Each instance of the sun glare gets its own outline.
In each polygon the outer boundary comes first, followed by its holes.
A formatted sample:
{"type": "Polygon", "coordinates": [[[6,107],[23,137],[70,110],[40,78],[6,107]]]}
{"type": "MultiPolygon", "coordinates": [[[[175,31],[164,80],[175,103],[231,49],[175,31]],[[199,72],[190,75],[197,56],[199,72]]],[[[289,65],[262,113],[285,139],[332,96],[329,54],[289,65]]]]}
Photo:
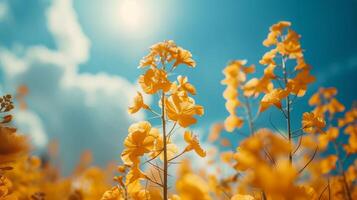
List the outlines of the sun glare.
{"type": "Polygon", "coordinates": [[[128,29],[132,31],[137,31],[143,26],[147,23],[145,21],[146,11],[143,4],[141,4],[136,0],[124,0],[120,2],[119,9],[119,13],[120,22],[122,26],[122,28],[128,29]]]}

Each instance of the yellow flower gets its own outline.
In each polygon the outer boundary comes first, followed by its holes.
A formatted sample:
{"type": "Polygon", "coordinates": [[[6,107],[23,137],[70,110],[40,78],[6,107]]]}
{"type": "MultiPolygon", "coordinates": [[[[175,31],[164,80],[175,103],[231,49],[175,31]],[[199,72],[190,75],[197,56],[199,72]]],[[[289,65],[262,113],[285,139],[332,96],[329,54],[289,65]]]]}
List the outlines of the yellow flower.
{"type": "Polygon", "coordinates": [[[344,132],[349,135],[348,144],[344,145],[344,148],[347,154],[353,154],[357,152],[357,125],[353,124],[350,125],[346,127],[344,132]]]}
{"type": "Polygon", "coordinates": [[[266,38],[263,42],[263,45],[268,47],[274,45],[278,43],[278,36],[282,35],[283,30],[291,25],[291,23],[286,21],[282,21],[275,24],[270,27],[270,33],[268,35],[267,40],[266,38]]]}
{"type": "Polygon", "coordinates": [[[210,129],[210,133],[208,139],[208,141],[212,142],[216,141],[219,137],[224,127],[222,123],[216,123],[212,125],[210,129]]]}
{"type": "Polygon", "coordinates": [[[299,73],[294,78],[289,80],[287,86],[288,90],[293,94],[295,94],[300,97],[305,95],[307,89],[307,85],[312,83],[315,81],[315,77],[310,74],[310,70],[301,70],[303,71],[299,71],[299,73]]]}
{"type": "Polygon", "coordinates": [[[225,120],[224,122],[224,126],[226,130],[226,131],[231,132],[236,128],[241,128],[243,124],[243,119],[233,114],[233,115],[228,116],[225,120]]]}
{"type": "Polygon", "coordinates": [[[277,48],[280,54],[283,55],[289,56],[291,58],[299,58],[303,57],[301,46],[299,41],[300,37],[296,32],[290,29],[289,28],[288,33],[285,37],[281,43],[280,41],[277,45],[277,48]]]}
{"type": "Polygon", "coordinates": [[[254,200],[254,197],[250,195],[247,195],[238,194],[234,195],[231,199],[232,200],[254,200]]]}
{"type": "Polygon", "coordinates": [[[196,94],[196,90],[194,86],[190,83],[188,81],[188,77],[179,75],[177,78],[178,82],[178,86],[176,82],[174,82],[171,86],[171,92],[174,93],[179,93],[183,95],[184,96],[188,93],[195,95],[196,94]],[[182,92],[184,93],[182,94],[181,92],[182,92]]]}
{"type": "Polygon", "coordinates": [[[274,60],[275,56],[276,57],[277,50],[275,49],[273,49],[269,51],[264,54],[262,58],[259,62],[260,64],[265,65],[276,65],[275,61],[274,60]]]}
{"type": "Polygon", "coordinates": [[[0,164],[10,162],[16,161],[19,157],[24,156],[30,149],[30,148],[27,137],[20,135],[16,133],[16,129],[8,127],[5,127],[0,124],[0,164]]]}
{"type": "Polygon", "coordinates": [[[3,199],[7,200],[7,197],[12,186],[12,183],[11,182],[7,177],[0,175],[0,198],[1,200],[3,199]]]}
{"type": "Polygon", "coordinates": [[[160,90],[162,90],[165,92],[166,92],[170,89],[171,85],[171,83],[167,78],[167,73],[163,70],[154,68],[152,69],[147,70],[145,74],[140,76],[139,79],[139,83],[144,92],[148,94],[153,94],[160,90]]]}
{"type": "Polygon", "coordinates": [[[177,48],[177,52],[178,53],[174,54],[175,64],[174,62],[173,67],[176,67],[181,64],[184,64],[190,67],[195,67],[196,63],[195,62],[192,58],[192,54],[187,50],[184,49],[180,47],[177,48]]]}
{"type": "Polygon", "coordinates": [[[357,107],[353,107],[351,110],[346,112],[344,118],[338,120],[338,126],[341,127],[342,127],[350,123],[352,123],[356,121],[357,119],[357,107]]]}
{"type": "Polygon", "coordinates": [[[163,42],[160,42],[151,46],[151,53],[162,58],[164,60],[170,61],[175,58],[175,54],[177,54],[177,46],[174,42],[173,40],[167,40],[163,42]]]}
{"type": "Polygon", "coordinates": [[[306,63],[303,57],[298,57],[300,58],[296,58],[297,64],[295,67],[295,70],[310,70],[311,68],[311,66],[306,63]]]}
{"type": "Polygon", "coordinates": [[[302,123],[302,127],[305,132],[308,133],[312,133],[323,132],[323,130],[322,130],[326,125],[326,123],[323,118],[314,115],[316,114],[312,113],[304,112],[306,113],[303,113],[302,123]]]}
{"type": "Polygon", "coordinates": [[[334,140],[338,137],[339,133],[339,129],[335,127],[330,127],[326,132],[321,134],[318,136],[319,148],[320,149],[325,150],[327,146],[330,141],[334,140]]]}
{"type": "Polygon", "coordinates": [[[136,123],[131,125],[128,130],[129,133],[127,137],[124,142],[125,149],[124,150],[121,156],[122,160],[123,160],[124,164],[130,165],[135,164],[140,162],[139,158],[145,154],[145,153],[149,153],[154,147],[155,137],[156,139],[158,131],[156,128],[152,128],[150,123],[146,121],[141,121],[143,122],[136,123]]]}
{"type": "Polygon", "coordinates": [[[101,199],[102,200],[124,200],[124,198],[119,188],[116,186],[117,187],[112,187],[111,189],[106,191],[103,195],[101,199]]]}
{"type": "Polygon", "coordinates": [[[267,77],[268,76],[263,76],[261,79],[253,78],[248,81],[243,87],[244,95],[250,97],[250,96],[254,96],[256,97],[261,93],[267,93],[273,89],[273,85],[271,82],[271,78],[267,77]]]}
{"type": "Polygon", "coordinates": [[[268,108],[273,105],[280,109],[282,109],[282,106],[281,101],[288,96],[288,92],[286,90],[280,89],[274,89],[269,92],[270,93],[265,94],[260,103],[260,106],[259,111],[262,112],[266,110],[268,108]]]}
{"type": "Polygon", "coordinates": [[[143,108],[144,109],[149,109],[149,106],[144,103],[142,94],[139,92],[136,93],[138,94],[134,97],[134,101],[133,105],[128,108],[128,112],[131,114],[133,114],[137,112],[141,109],[143,108]]]}
{"type": "Polygon", "coordinates": [[[169,98],[165,98],[165,108],[168,118],[176,122],[182,127],[187,127],[193,124],[197,121],[194,117],[194,115],[203,115],[204,111],[203,107],[198,105],[195,105],[195,103],[193,99],[189,97],[180,97],[176,94],[172,94],[169,98]]]}
{"type": "Polygon", "coordinates": [[[227,65],[223,71],[224,76],[225,74],[225,79],[220,82],[224,85],[230,86],[234,88],[237,88],[239,85],[241,83],[245,81],[246,81],[246,74],[249,74],[254,72],[255,70],[255,66],[253,65],[249,66],[245,66],[247,62],[246,60],[236,60],[232,61],[227,65]]]}
{"type": "MultiPolygon", "coordinates": [[[[160,134],[160,136],[158,136],[156,140],[155,147],[151,155],[149,155],[153,158],[158,156],[159,154],[159,158],[162,160],[164,160],[164,155],[163,151],[164,147],[163,142],[163,138],[160,134]]],[[[170,141],[172,140],[167,140],[166,147],[167,155],[167,159],[169,160],[174,157],[178,150],[177,146],[170,141]]]]}
{"type": "Polygon", "coordinates": [[[338,159],[336,155],[331,155],[323,159],[319,162],[320,167],[320,171],[322,174],[326,174],[330,172],[331,170],[335,169],[336,165],[336,163],[337,159],[338,159]]]}
{"type": "Polygon", "coordinates": [[[200,176],[190,173],[186,174],[177,180],[176,185],[176,189],[179,194],[180,198],[180,199],[185,200],[198,200],[196,199],[205,200],[211,200],[210,196],[209,195],[209,188],[206,182],[200,176]]]}
{"type": "Polygon", "coordinates": [[[344,105],[339,102],[336,98],[332,98],[328,104],[326,105],[326,109],[330,114],[331,116],[338,112],[343,112],[345,109],[344,105]]]}
{"type": "Polygon", "coordinates": [[[157,67],[157,66],[156,62],[157,64],[156,55],[153,53],[149,53],[148,55],[143,58],[140,62],[139,67],[146,67],[148,66],[157,67]]]}
{"type": "Polygon", "coordinates": [[[129,171],[127,175],[126,176],[126,183],[124,184],[128,185],[138,180],[145,178],[146,176],[139,168],[139,167],[136,163],[129,171]]]}
{"type": "Polygon", "coordinates": [[[187,129],[184,134],[184,139],[188,145],[186,146],[184,151],[188,152],[192,150],[194,150],[199,156],[204,157],[206,156],[206,152],[202,149],[199,143],[197,136],[194,136],[191,131],[187,131],[187,129]]]}

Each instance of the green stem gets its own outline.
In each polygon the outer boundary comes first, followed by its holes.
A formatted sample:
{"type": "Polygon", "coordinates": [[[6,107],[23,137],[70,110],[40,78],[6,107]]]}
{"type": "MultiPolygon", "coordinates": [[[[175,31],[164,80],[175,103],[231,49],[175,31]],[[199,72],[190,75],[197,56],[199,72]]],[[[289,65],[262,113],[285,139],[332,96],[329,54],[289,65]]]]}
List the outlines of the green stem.
{"type": "Polygon", "coordinates": [[[251,109],[248,97],[245,97],[246,105],[246,110],[248,118],[248,124],[251,136],[254,135],[254,131],[253,120],[252,116],[251,109]]]}
{"type": "MultiPolygon", "coordinates": [[[[290,108],[290,97],[289,94],[286,98],[286,123],[287,127],[288,135],[289,144],[292,145],[292,138],[291,125],[290,108]]],[[[283,56],[282,61],[282,66],[284,78],[285,87],[287,87],[288,81],[288,75],[285,63],[285,60],[283,56]]],[[[290,149],[289,154],[289,163],[292,164],[292,152],[290,149]]]]}
{"type": "MultiPolygon", "coordinates": [[[[161,114],[163,137],[163,150],[164,156],[163,163],[164,161],[163,172],[163,198],[164,200],[168,200],[168,166],[167,147],[167,142],[166,127],[165,108],[165,93],[162,89],[161,102],[161,106],[162,104],[161,111],[162,111],[161,114]]],[[[165,59],[163,60],[161,60],[163,70],[166,70],[165,59]]]]}

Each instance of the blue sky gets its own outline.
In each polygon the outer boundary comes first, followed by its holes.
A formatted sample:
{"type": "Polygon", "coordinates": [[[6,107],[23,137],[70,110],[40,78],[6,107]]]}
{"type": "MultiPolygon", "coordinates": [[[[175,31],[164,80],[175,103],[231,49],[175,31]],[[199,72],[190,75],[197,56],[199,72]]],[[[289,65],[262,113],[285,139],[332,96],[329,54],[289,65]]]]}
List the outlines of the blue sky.
{"type": "MultiPolygon", "coordinates": [[[[29,111],[20,111],[18,123],[24,132],[30,132],[37,140],[37,145],[41,148],[50,138],[58,138],[64,153],[63,160],[71,164],[63,168],[70,168],[81,150],[88,148],[92,149],[97,162],[101,163],[119,155],[121,142],[126,133],[126,129],[130,122],[143,118],[140,114],[134,118],[123,114],[136,89],[135,80],[143,72],[137,69],[139,61],[148,51],[148,47],[157,42],[168,39],[175,40],[177,44],[191,51],[198,66],[194,69],[183,69],[179,72],[188,75],[198,91],[197,102],[205,107],[205,116],[200,119],[197,127],[205,132],[213,122],[224,120],[227,114],[224,108],[224,100],[221,95],[224,87],[219,84],[223,77],[221,70],[230,59],[247,59],[250,64],[256,64],[267,49],[261,44],[268,32],[269,26],[278,21],[285,20],[291,21],[295,30],[302,35],[302,42],[307,62],[314,67],[313,72],[318,81],[309,89],[308,96],[320,86],[336,86],[339,91],[339,99],[348,107],[356,99],[357,83],[356,77],[357,65],[357,0],[326,1],[278,0],[268,1],[246,0],[190,0],[171,1],[161,0],[138,0],[127,15],[122,14],[128,11],[127,0],[106,0],[102,1],[88,0],[25,0],[1,0],[0,5],[0,59],[1,91],[6,92],[13,92],[19,84],[27,84],[31,91],[28,97],[29,111]],[[137,26],[130,26],[133,19],[137,26]]],[[[294,119],[300,119],[302,110],[309,109],[305,97],[296,104],[294,119]]],[[[263,121],[271,114],[267,113],[258,124],[262,126],[269,125],[263,121]]],[[[280,124],[280,115],[272,113],[272,117],[280,124]]],[[[238,141],[239,137],[229,136],[238,141]]],[[[262,66],[256,66],[262,72],[262,66]]]]}

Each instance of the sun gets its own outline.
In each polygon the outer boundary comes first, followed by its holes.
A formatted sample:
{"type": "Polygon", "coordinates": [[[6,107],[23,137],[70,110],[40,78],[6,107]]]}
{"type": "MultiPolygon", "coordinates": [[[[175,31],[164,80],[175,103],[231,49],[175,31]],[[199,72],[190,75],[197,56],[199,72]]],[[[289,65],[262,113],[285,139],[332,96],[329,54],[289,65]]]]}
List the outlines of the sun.
{"type": "Polygon", "coordinates": [[[143,3],[137,0],[122,0],[124,1],[120,1],[118,15],[119,13],[119,21],[122,27],[130,31],[137,31],[144,27],[146,24],[146,16],[147,12],[143,3]]]}

